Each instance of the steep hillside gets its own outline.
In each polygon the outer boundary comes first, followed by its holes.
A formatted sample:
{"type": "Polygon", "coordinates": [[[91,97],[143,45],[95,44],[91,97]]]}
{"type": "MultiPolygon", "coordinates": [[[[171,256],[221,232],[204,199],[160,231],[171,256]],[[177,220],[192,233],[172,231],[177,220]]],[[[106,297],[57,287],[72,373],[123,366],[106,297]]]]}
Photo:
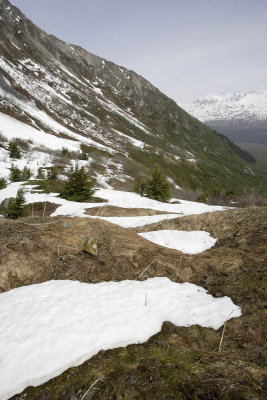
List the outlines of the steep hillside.
{"type": "Polygon", "coordinates": [[[48,153],[47,148],[54,151],[55,156],[64,148],[72,151],[71,158],[75,159],[82,144],[89,157],[92,172],[99,182],[106,185],[132,187],[132,179],[139,174],[147,175],[153,165],[157,163],[161,166],[174,188],[183,187],[199,188],[210,190],[218,186],[230,189],[247,186],[252,187],[258,186],[259,180],[250,164],[253,160],[227,140],[188,114],[146,80],[135,73],[92,54],[77,46],[66,43],[42,31],[6,0],[0,0],[0,131],[3,136],[1,140],[19,138],[29,141],[30,151],[43,152],[39,159],[44,159],[43,154],[48,153]]]}
{"type": "Polygon", "coordinates": [[[200,97],[190,105],[184,105],[184,108],[191,114],[209,126],[220,131],[232,140],[238,142],[245,142],[252,143],[267,144],[267,89],[260,91],[248,91],[233,93],[224,93],[220,95],[209,95],[200,97]]]}

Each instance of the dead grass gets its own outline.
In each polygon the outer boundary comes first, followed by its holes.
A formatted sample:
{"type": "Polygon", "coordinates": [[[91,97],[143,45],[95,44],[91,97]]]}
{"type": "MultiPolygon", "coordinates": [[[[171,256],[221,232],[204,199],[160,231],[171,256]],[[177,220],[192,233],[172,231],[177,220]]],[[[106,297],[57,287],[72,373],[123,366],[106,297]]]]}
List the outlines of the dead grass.
{"type": "Polygon", "coordinates": [[[169,214],[166,212],[159,211],[147,209],[141,209],[123,208],[107,205],[109,206],[96,207],[86,210],[85,214],[95,216],[102,215],[100,216],[111,217],[123,217],[142,216],[147,216],[163,214],[169,214]]]}

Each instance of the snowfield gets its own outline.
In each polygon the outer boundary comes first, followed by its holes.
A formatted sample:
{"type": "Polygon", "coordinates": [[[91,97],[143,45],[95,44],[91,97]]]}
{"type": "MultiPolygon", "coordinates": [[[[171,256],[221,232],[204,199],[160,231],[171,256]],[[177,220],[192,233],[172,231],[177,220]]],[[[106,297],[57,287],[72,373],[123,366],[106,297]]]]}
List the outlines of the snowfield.
{"type": "Polygon", "coordinates": [[[215,245],[216,239],[210,236],[209,232],[201,231],[188,231],[166,230],[159,230],[157,231],[147,232],[143,233],[139,233],[139,235],[152,242],[165,247],[172,249],[178,250],[186,254],[197,254],[201,253],[215,245]]]}
{"type": "MultiPolygon", "coordinates": [[[[125,228],[132,228],[158,222],[162,220],[171,219],[179,217],[210,212],[226,210],[228,207],[206,205],[201,203],[179,200],[181,204],[176,204],[164,203],[146,198],[132,192],[127,192],[110,189],[100,189],[95,192],[95,196],[108,200],[107,202],[99,203],[83,203],[70,201],[57,197],[58,193],[52,193],[48,194],[42,193],[30,193],[34,189],[33,185],[22,186],[27,190],[25,197],[27,203],[44,202],[46,201],[60,205],[51,216],[53,217],[62,215],[73,217],[99,218],[118,225],[125,228]],[[106,205],[116,206],[124,208],[144,208],[167,212],[171,214],[163,214],[148,216],[126,217],[108,217],[92,216],[84,214],[86,209],[105,206],[106,205]]],[[[0,202],[7,198],[16,196],[17,190],[21,187],[24,182],[16,182],[8,185],[7,188],[0,190],[0,202]]]]}
{"type": "Polygon", "coordinates": [[[56,280],[34,285],[25,286],[0,294],[0,400],[7,400],[12,396],[21,392],[28,386],[37,386],[60,374],[68,368],[79,365],[100,351],[145,342],[153,335],[160,331],[164,321],[169,321],[178,326],[189,326],[197,324],[203,327],[219,329],[227,319],[241,316],[241,310],[228,297],[214,298],[202,288],[190,283],[181,284],[172,282],[167,278],[152,278],[144,281],[103,282],[96,284],[88,284],[75,281],[56,280]]]}

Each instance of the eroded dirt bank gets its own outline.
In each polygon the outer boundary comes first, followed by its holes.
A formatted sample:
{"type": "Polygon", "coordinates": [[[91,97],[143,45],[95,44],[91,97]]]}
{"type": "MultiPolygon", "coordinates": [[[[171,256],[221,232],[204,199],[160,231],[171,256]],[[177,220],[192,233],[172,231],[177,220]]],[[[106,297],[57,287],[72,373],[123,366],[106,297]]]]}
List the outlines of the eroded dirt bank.
{"type": "Polygon", "coordinates": [[[77,279],[87,282],[98,282],[104,280],[135,279],[153,260],[153,263],[141,277],[166,276],[177,282],[189,281],[204,287],[214,296],[230,296],[234,302],[242,307],[243,317],[227,321],[221,352],[218,351],[222,330],[216,331],[199,327],[181,328],[165,323],[161,333],[152,337],[146,344],[129,346],[100,353],[79,367],[70,369],[60,376],[37,388],[27,388],[22,398],[30,400],[68,399],[72,396],[80,398],[98,377],[102,377],[87,395],[85,399],[195,399],[212,400],[261,399],[266,398],[264,390],[264,365],[266,344],[264,332],[264,270],[266,263],[266,209],[252,207],[247,209],[239,209],[187,217],[161,222],[148,227],[141,227],[140,231],[164,229],[205,230],[218,238],[216,246],[201,254],[192,256],[158,246],[138,236],[134,230],[122,228],[104,221],[79,218],[64,218],[46,219],[44,225],[40,220],[0,221],[0,285],[4,291],[23,285],[54,279],[77,279]],[[81,252],[83,245],[88,236],[93,236],[98,242],[99,255],[95,257],[81,252]]]}

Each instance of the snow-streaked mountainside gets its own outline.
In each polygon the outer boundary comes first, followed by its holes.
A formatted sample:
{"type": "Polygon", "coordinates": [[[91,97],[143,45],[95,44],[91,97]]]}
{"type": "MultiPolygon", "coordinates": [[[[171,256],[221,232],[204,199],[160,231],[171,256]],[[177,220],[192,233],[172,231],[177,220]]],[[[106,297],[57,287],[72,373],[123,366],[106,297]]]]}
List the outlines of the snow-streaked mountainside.
{"type": "Polygon", "coordinates": [[[174,189],[180,187],[200,188],[209,190],[218,186],[230,188],[247,185],[252,186],[258,184],[250,157],[231,142],[192,117],[145,79],[135,73],[90,53],[78,46],[66,43],[38,28],[7,0],[0,0],[0,128],[2,148],[6,148],[5,141],[17,138],[27,141],[31,152],[36,151],[40,153],[40,161],[49,153],[51,163],[60,163],[59,154],[63,147],[72,152],[71,156],[74,160],[83,145],[89,155],[89,162],[93,176],[107,185],[131,188],[133,179],[138,175],[148,176],[154,164],[158,164],[163,170],[174,189]]]}
{"type": "Polygon", "coordinates": [[[242,91],[234,93],[223,93],[219,95],[206,95],[199,98],[191,104],[184,104],[183,107],[187,112],[196,118],[229,137],[233,141],[263,143],[267,143],[267,90],[259,91],[242,91]]]}

